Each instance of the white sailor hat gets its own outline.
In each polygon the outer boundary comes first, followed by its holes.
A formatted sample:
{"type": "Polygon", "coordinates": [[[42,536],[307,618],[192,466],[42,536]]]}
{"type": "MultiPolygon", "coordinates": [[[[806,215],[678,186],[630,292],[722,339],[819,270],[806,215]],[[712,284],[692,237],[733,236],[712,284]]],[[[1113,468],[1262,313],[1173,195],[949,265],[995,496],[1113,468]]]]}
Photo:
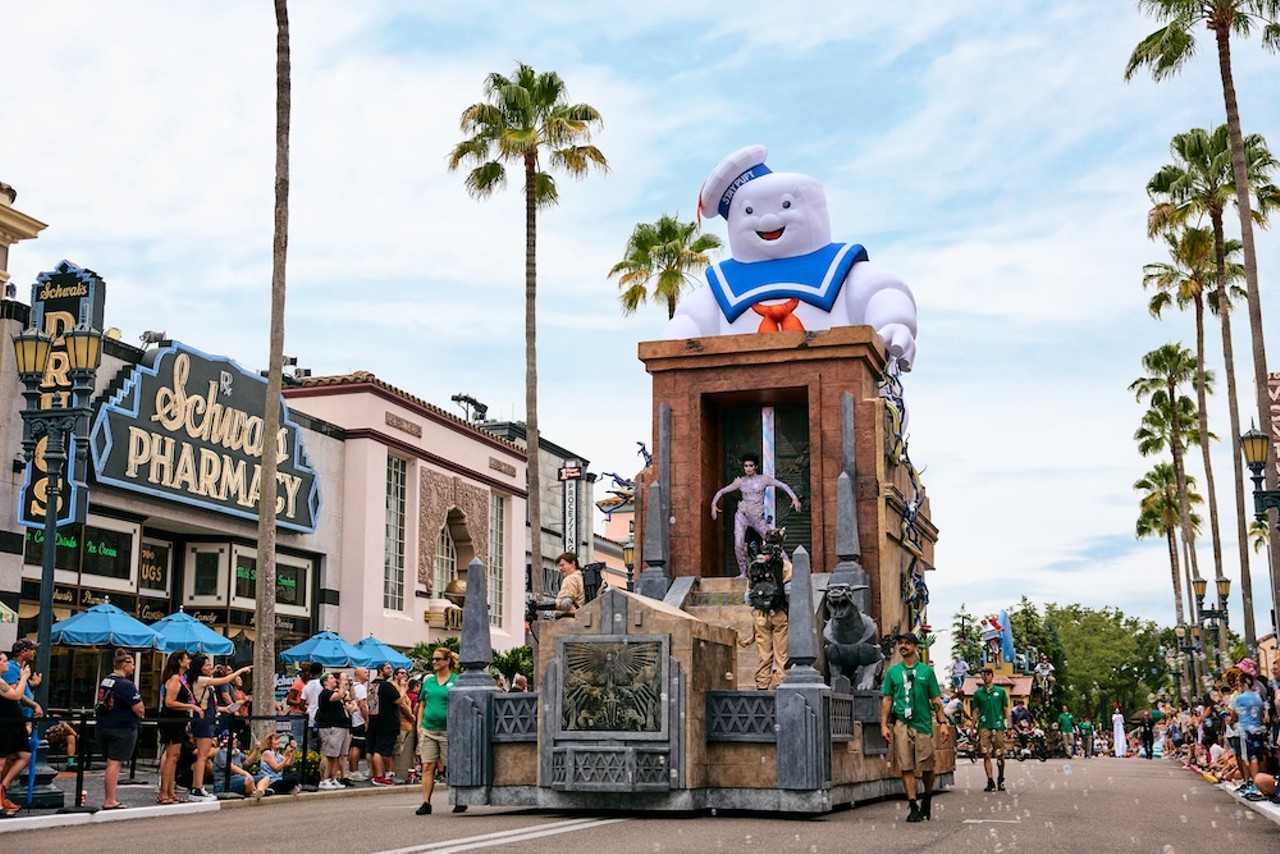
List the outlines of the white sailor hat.
{"type": "Polygon", "coordinates": [[[737,150],[722,160],[712,171],[704,183],[699,195],[699,213],[708,217],[719,215],[727,219],[731,201],[737,190],[750,181],[772,172],[764,163],[767,156],[767,148],[762,145],[752,145],[737,150]]]}

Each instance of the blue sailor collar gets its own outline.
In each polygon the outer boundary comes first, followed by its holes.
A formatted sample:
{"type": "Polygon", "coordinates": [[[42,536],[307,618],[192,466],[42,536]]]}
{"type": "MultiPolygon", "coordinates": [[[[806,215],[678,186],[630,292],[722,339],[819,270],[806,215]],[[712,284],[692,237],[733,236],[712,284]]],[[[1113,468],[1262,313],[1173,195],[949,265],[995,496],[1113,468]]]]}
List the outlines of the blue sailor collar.
{"type": "Polygon", "coordinates": [[[797,298],[824,311],[830,311],[853,264],[868,260],[866,250],[859,244],[833,243],[806,255],[755,262],[741,262],[730,259],[710,265],[706,271],[707,281],[725,317],[732,323],[753,305],[762,300],[797,298]]]}

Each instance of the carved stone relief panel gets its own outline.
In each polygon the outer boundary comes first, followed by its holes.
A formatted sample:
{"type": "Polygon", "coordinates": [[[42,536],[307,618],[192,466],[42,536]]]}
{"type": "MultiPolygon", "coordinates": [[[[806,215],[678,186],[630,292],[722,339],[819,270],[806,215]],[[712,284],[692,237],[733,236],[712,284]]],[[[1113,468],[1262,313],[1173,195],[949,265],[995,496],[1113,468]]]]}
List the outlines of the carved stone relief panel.
{"type": "Polygon", "coordinates": [[[419,512],[419,551],[418,580],[432,594],[434,563],[438,538],[447,521],[449,512],[456,509],[465,519],[465,524],[476,554],[487,566],[490,561],[489,544],[489,491],[454,476],[423,468],[421,472],[419,512]]]}

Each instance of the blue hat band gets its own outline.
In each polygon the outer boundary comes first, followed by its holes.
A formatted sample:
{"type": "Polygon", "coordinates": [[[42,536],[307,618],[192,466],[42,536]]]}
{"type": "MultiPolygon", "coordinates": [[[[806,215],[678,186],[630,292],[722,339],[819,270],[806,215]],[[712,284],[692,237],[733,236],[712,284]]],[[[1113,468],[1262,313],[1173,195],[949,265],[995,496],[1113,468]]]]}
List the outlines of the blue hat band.
{"type": "Polygon", "coordinates": [[[727,220],[729,211],[729,207],[733,197],[740,188],[750,181],[771,173],[771,171],[765,164],[761,163],[745,171],[735,178],[721,196],[718,207],[718,213],[727,220]]]}

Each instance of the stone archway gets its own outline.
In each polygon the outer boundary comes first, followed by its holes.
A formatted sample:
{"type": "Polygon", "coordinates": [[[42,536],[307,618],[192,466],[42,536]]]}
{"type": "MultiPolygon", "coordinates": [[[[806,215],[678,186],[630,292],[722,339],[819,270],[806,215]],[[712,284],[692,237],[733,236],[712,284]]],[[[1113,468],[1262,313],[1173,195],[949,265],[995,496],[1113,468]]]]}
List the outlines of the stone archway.
{"type": "Polygon", "coordinates": [[[489,561],[489,491],[455,476],[450,476],[428,469],[423,469],[421,477],[419,512],[418,582],[426,587],[429,593],[436,593],[432,589],[436,543],[442,529],[448,524],[459,551],[460,570],[464,565],[464,544],[469,544],[471,554],[466,559],[477,557],[487,565],[489,561]]]}

